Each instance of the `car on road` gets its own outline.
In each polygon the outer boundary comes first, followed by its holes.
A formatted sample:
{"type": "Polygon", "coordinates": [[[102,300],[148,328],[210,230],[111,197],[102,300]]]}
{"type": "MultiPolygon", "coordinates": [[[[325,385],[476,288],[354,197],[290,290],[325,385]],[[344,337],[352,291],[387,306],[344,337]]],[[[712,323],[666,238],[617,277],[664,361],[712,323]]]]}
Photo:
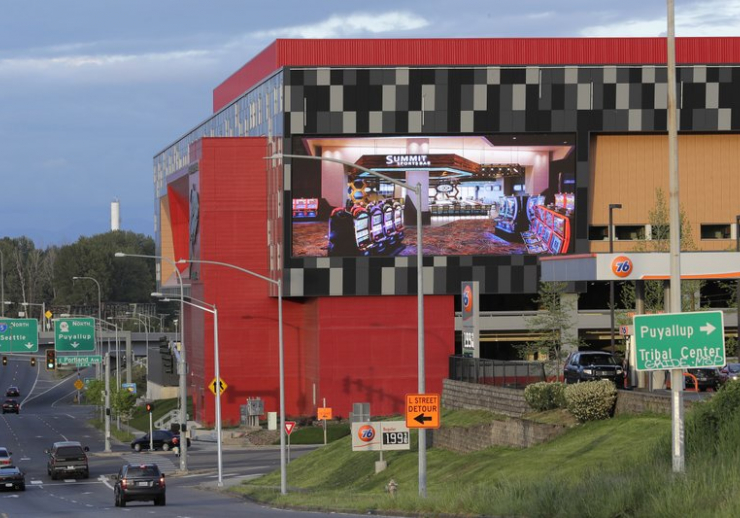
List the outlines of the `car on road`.
{"type": "MultiPolygon", "coordinates": [[[[131,442],[131,448],[136,451],[149,450],[150,448],[150,442],[152,442],[154,450],[160,449],[164,451],[170,450],[180,445],[180,435],[168,430],[155,430],[152,437],[153,441],[150,441],[150,436],[148,433],[143,436],[136,439],[131,442]]],[[[187,446],[190,446],[190,439],[187,439],[187,446]]]]}
{"type": "Polygon", "coordinates": [[[0,467],[4,467],[6,466],[13,465],[12,456],[12,452],[8,451],[6,447],[0,447],[0,467]]]}
{"type": "Polygon", "coordinates": [[[165,475],[160,470],[157,464],[127,464],[122,466],[118,474],[112,477],[115,482],[114,489],[115,507],[125,507],[128,501],[153,501],[156,506],[166,506],[166,492],[165,475]]]}
{"type": "Polygon", "coordinates": [[[7,390],[6,391],[6,397],[18,397],[20,396],[20,392],[17,386],[9,386],[7,390]]]}
{"type": "Polygon", "coordinates": [[[0,489],[15,489],[21,491],[25,491],[25,475],[17,466],[11,465],[0,466],[0,489]]]}
{"type": "Polygon", "coordinates": [[[723,367],[721,371],[725,376],[727,381],[732,381],[740,379],[740,363],[729,363],[723,367]]]}
{"type": "Polygon", "coordinates": [[[566,383],[577,383],[581,382],[608,379],[614,382],[618,386],[622,386],[624,378],[624,370],[622,366],[611,353],[600,351],[578,351],[570,354],[564,366],[564,379],[566,383]]]}
{"type": "Polygon", "coordinates": [[[85,478],[89,478],[89,467],[87,453],[89,448],[76,441],[60,441],[53,444],[52,448],[44,451],[48,455],[47,466],[47,472],[54,481],[60,476],[79,475],[85,478]]]}
{"type": "Polygon", "coordinates": [[[719,389],[723,382],[723,377],[718,368],[687,368],[687,374],[692,374],[693,376],[685,376],[684,383],[686,389],[698,388],[699,391],[705,391],[709,389],[716,391],[719,389]],[[694,377],[696,380],[697,387],[694,386],[694,377]]]}
{"type": "Polygon", "coordinates": [[[20,406],[17,400],[13,399],[6,399],[2,405],[2,414],[9,413],[14,413],[19,414],[20,406]]]}

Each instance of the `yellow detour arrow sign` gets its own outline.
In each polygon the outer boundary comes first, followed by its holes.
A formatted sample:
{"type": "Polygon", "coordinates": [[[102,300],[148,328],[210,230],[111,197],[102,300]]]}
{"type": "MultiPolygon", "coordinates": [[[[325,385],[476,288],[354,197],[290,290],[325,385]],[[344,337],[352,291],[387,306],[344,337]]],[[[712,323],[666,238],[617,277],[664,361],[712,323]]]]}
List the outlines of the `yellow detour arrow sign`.
{"type": "Polygon", "coordinates": [[[219,382],[215,377],[209,385],[211,392],[215,395],[222,395],[228,387],[224,380],[222,378],[219,382]],[[216,391],[219,390],[219,393],[216,391]]]}

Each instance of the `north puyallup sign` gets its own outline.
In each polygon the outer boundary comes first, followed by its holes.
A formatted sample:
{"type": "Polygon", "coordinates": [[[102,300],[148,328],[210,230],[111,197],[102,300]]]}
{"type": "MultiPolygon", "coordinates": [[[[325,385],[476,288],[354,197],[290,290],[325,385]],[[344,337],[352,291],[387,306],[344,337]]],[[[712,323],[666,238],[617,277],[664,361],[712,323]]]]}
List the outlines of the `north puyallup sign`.
{"type": "Polygon", "coordinates": [[[725,352],[723,316],[722,311],[706,311],[701,312],[646,315],[638,315],[634,317],[634,336],[636,368],[639,371],[718,367],[725,366],[725,352]]]}

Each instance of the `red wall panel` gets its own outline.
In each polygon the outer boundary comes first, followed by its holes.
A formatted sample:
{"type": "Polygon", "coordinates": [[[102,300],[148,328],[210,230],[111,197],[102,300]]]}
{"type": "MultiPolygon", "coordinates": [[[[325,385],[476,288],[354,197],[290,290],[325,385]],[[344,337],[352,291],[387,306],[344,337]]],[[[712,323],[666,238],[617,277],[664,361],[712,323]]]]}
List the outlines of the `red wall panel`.
{"type": "MultiPolygon", "coordinates": [[[[318,389],[319,404],[324,396],[337,415],[347,417],[354,402],[369,402],[373,415],[403,413],[405,394],[418,392],[418,355],[417,296],[378,296],[373,297],[323,297],[319,299],[320,385],[318,389]]],[[[425,313],[425,354],[426,392],[441,393],[443,379],[448,376],[448,357],[454,353],[454,302],[452,296],[427,296],[424,301],[425,313]]]]}
{"type": "MultiPolygon", "coordinates": [[[[277,40],[214,90],[213,99],[214,112],[218,111],[274,71],[284,66],[390,66],[541,65],[666,64],[666,38],[482,38],[477,39],[407,39],[277,40]]],[[[731,37],[711,38],[676,38],[676,63],[703,63],[710,64],[737,63],[740,59],[740,38],[731,37]]]]}
{"type": "MultiPolygon", "coordinates": [[[[417,297],[379,297],[326,297],[283,301],[285,372],[285,402],[287,415],[313,415],[324,397],[340,416],[347,416],[353,402],[370,402],[373,414],[402,412],[404,395],[418,389],[417,297]]],[[[238,423],[240,408],[250,396],[263,398],[266,411],[279,411],[279,367],[278,300],[269,295],[270,284],[263,280],[224,266],[202,264],[196,269],[197,278],[191,280],[193,297],[217,306],[221,379],[229,386],[222,397],[222,415],[225,423],[238,423]]],[[[204,138],[197,172],[200,189],[200,255],[197,259],[229,263],[269,277],[266,228],[267,222],[267,177],[265,170],[266,138],[204,138]]],[[[210,426],[215,420],[215,398],[207,386],[214,378],[214,319],[210,313],[186,306],[186,343],[190,367],[189,390],[195,404],[195,419],[210,426]]],[[[425,320],[427,392],[439,392],[447,374],[448,356],[454,352],[454,309],[452,296],[427,296],[425,300],[425,320]]]]}

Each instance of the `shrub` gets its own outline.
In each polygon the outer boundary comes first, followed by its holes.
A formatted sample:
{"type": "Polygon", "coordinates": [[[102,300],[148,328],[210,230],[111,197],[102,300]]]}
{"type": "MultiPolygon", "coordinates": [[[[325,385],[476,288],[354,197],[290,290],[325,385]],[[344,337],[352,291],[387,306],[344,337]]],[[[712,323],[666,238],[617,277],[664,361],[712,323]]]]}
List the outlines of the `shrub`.
{"type": "Polygon", "coordinates": [[[527,386],[524,392],[524,396],[526,401],[531,408],[537,411],[541,411],[550,410],[556,408],[565,408],[564,389],[564,384],[559,382],[547,383],[549,382],[539,382],[527,386]]]}
{"type": "Polygon", "coordinates": [[[613,382],[606,380],[595,381],[570,385],[566,387],[564,392],[567,408],[573,416],[582,422],[589,421],[606,419],[611,417],[616,402],[617,394],[616,387],[613,382]]]}

